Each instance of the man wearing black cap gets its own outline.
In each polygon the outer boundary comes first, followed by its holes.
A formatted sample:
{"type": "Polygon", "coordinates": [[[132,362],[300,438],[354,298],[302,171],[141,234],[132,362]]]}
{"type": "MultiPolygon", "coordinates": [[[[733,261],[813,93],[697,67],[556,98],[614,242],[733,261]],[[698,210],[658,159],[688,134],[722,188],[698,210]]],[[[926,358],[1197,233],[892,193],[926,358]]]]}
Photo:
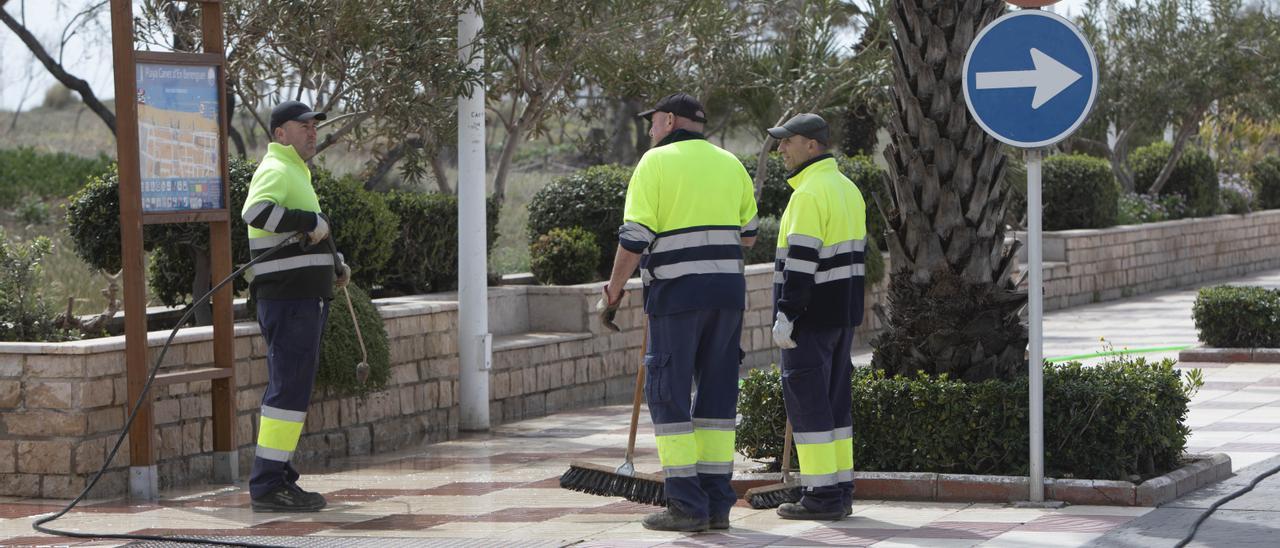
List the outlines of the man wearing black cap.
{"type": "Polygon", "coordinates": [[[778,148],[790,173],[788,181],[794,190],[779,222],[774,281],[775,321],[772,338],[782,350],[782,381],[787,414],[792,426],[799,460],[803,494],[799,503],[785,503],[776,510],[783,519],[840,519],[851,513],[853,486],[852,418],[851,411],[851,348],[854,328],[862,322],[865,231],[865,203],[857,187],[840,172],[836,161],[828,151],[830,140],[828,124],[818,115],[805,113],[793,117],[781,126],[767,130],[770,136],[780,140],[778,148]]]}
{"type": "Polygon", "coordinates": [[[316,154],[317,120],[325,120],[325,115],[298,101],[287,101],[273,108],[270,125],[273,140],[251,181],[242,216],[248,226],[250,254],[255,257],[300,232],[308,246],[288,245],[254,267],[250,290],[257,301],[257,318],[267,346],[268,386],[263,395],[257,447],[250,479],[252,506],[255,511],[297,512],[321,510],[327,503],[321,494],[305,491],[296,484],[300,474],[288,463],[301,434],[319,361],[320,340],[334,286],[343,287],[350,279],[350,269],[332,249],[329,223],[321,211],[306,162],[316,154]]]}
{"type": "Polygon", "coordinates": [[[640,266],[644,285],[645,311],[650,315],[648,341],[644,364],[647,371],[645,389],[665,478],[666,511],[647,516],[642,523],[648,529],[689,532],[729,528],[729,512],[737,497],[729,483],[732,475],[740,341],[745,300],[742,245],[752,246],[757,228],[753,182],[738,158],[708,142],[702,133],[706,117],[702,105],[688,94],[676,93],[661,100],[653,109],[640,114],[651,122],[650,136],[654,145],[640,160],[630,181],[612,276],[604,290],[609,307],[617,307],[627,280],[640,266]],[[689,397],[696,385],[696,398],[689,397]]]}

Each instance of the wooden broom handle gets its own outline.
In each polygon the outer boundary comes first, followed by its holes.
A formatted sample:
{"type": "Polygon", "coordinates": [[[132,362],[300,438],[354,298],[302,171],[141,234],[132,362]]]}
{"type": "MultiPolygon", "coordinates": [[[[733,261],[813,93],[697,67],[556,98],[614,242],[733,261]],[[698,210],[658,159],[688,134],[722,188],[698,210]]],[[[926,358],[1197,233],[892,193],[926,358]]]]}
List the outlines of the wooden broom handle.
{"type": "Polygon", "coordinates": [[[786,424],[784,438],[783,458],[781,467],[783,483],[788,483],[791,469],[792,436],[793,438],[792,426],[788,418],[786,424]]]}
{"type": "Polygon", "coordinates": [[[626,455],[626,460],[630,461],[633,455],[636,441],[640,408],[645,381],[645,375],[644,358],[647,348],[648,322],[647,315],[645,315],[643,325],[644,332],[640,349],[640,363],[638,367],[633,398],[633,407],[631,417],[628,445],[626,455]]]}

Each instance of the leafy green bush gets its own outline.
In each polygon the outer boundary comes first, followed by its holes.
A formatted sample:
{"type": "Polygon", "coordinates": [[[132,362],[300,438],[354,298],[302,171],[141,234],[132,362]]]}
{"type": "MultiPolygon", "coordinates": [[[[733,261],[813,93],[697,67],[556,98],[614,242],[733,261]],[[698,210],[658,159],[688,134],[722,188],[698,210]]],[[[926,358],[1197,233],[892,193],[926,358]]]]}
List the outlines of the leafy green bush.
{"type": "Polygon", "coordinates": [[[1115,225],[1118,213],[1119,188],[1109,163],[1105,160],[1084,155],[1053,155],[1043,162],[1043,226],[1045,230],[1059,230],[1104,228],[1115,225]]]}
{"type": "MultiPolygon", "coordinates": [[[[395,252],[385,265],[380,277],[383,287],[407,294],[455,290],[457,283],[458,261],[458,201],[456,195],[396,191],[387,194],[387,206],[400,220],[399,231],[394,244],[395,252]]],[[[493,201],[489,199],[486,210],[489,250],[497,240],[498,209],[493,201]]]]}
{"type": "Polygon", "coordinates": [[[1124,193],[1118,198],[1118,207],[1117,224],[1130,225],[1158,222],[1185,218],[1187,209],[1185,200],[1180,194],[1167,194],[1155,199],[1146,194],[1124,193]]]}
{"type": "Polygon", "coordinates": [[[540,236],[556,228],[580,227],[593,234],[600,248],[596,271],[601,277],[607,277],[610,273],[618,241],[617,232],[623,221],[623,209],[625,204],[626,188],[631,175],[631,168],[614,165],[604,165],[591,167],[557,179],[544,187],[534,195],[528,206],[528,232],[531,244],[540,236]]]}
{"type": "Polygon", "coordinates": [[[1249,179],[1257,193],[1257,205],[1259,209],[1280,209],[1280,156],[1270,156],[1255,164],[1250,170],[1249,179]]]}
{"type": "MultiPolygon", "coordinates": [[[[766,173],[757,201],[758,216],[762,218],[766,217],[781,218],[793,190],[787,182],[789,172],[781,155],[775,152],[769,155],[766,165],[766,173]]],[[[754,181],[756,175],[758,158],[754,153],[738,157],[754,181]]]]}
{"type": "Polygon", "coordinates": [[[1257,287],[1222,286],[1201,288],[1194,303],[1193,316],[1200,340],[1209,346],[1223,348],[1280,348],[1280,291],[1257,287]]]}
{"type": "Polygon", "coordinates": [[[51,214],[49,204],[37,197],[32,195],[28,195],[23,197],[18,205],[15,213],[18,220],[28,225],[40,225],[47,224],[51,218],[51,214]]]}
{"type": "Polygon", "coordinates": [[[328,170],[313,169],[313,183],[322,208],[331,221],[335,244],[352,270],[352,281],[370,288],[379,282],[377,276],[396,250],[394,244],[399,234],[400,219],[392,212],[381,194],[365,190],[361,182],[350,176],[335,178],[328,170]]]}
{"type": "Polygon", "coordinates": [[[365,384],[357,383],[355,367],[361,360],[361,353],[356,333],[344,297],[339,293],[330,304],[330,309],[321,340],[320,361],[316,379],[316,387],[336,395],[356,395],[368,393],[385,387],[390,375],[390,358],[388,336],[381,317],[366,292],[352,283],[347,286],[368,354],[370,373],[365,384]]]}
{"type": "Polygon", "coordinates": [[[71,334],[55,325],[52,308],[41,292],[43,271],[40,263],[51,250],[51,242],[46,238],[40,237],[28,242],[11,241],[4,231],[0,228],[0,341],[20,341],[37,342],[60,341],[72,338],[71,334]]]}
{"type": "MultiPolygon", "coordinates": [[[[852,383],[855,468],[866,471],[886,471],[1025,475],[1028,471],[1028,407],[1026,378],[968,383],[940,377],[885,378],[883,372],[857,368],[852,383]]],[[[1185,425],[1189,399],[1199,382],[1198,372],[1187,373],[1185,381],[1171,359],[1152,364],[1141,358],[1122,356],[1102,365],[1085,367],[1078,363],[1046,365],[1044,377],[1044,414],[1046,475],[1057,477],[1127,480],[1134,475],[1148,477],[1177,468],[1190,430],[1185,425]]],[[[738,403],[742,419],[737,429],[736,450],[751,459],[779,459],[785,416],[778,368],[753,370],[744,381],[738,403]]]]}
{"type": "Polygon", "coordinates": [[[772,263],[775,261],[779,223],[778,218],[771,217],[760,217],[755,244],[750,248],[744,250],[744,259],[746,264],[772,263]]]}
{"type": "Polygon", "coordinates": [[[45,199],[65,197],[78,189],[91,177],[104,171],[112,163],[104,154],[96,158],[86,158],[64,153],[41,153],[30,147],[21,147],[16,149],[0,150],[0,209],[11,209],[23,196],[32,195],[45,199]]]}
{"type": "MultiPolygon", "coordinates": [[[[1182,154],[1161,191],[1161,195],[1168,194],[1181,194],[1187,202],[1189,216],[1200,217],[1215,215],[1219,208],[1217,171],[1214,160],[1202,149],[1187,147],[1182,154]]],[[[1128,160],[1133,174],[1135,189],[1138,193],[1147,193],[1167,161],[1172,149],[1170,143],[1158,142],[1147,146],[1138,148],[1131,153],[1128,160]]]]}
{"type": "Polygon", "coordinates": [[[572,227],[568,229],[555,228],[530,245],[530,264],[532,273],[539,282],[550,285],[573,285],[593,281],[596,277],[597,262],[600,254],[600,249],[593,234],[580,227],[572,227]]]}

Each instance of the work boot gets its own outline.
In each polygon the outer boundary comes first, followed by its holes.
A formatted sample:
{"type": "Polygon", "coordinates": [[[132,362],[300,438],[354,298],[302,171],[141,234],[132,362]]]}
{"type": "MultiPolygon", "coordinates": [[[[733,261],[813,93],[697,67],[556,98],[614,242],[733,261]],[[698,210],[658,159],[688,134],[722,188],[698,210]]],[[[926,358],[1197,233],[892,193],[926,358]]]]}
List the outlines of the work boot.
{"type": "Polygon", "coordinates": [[[852,505],[853,504],[849,504],[849,505],[844,506],[843,513],[844,511],[844,517],[846,517],[851,516],[853,512],[852,505]]]}
{"type": "Polygon", "coordinates": [[[282,483],[261,497],[252,498],[252,509],[256,512],[317,512],[325,506],[324,498],[315,493],[307,494],[298,488],[282,483]],[[320,497],[319,501],[308,495],[314,495],[320,497]]]}
{"type": "Polygon", "coordinates": [[[651,530],[685,532],[702,532],[707,530],[709,526],[709,520],[705,518],[695,518],[669,508],[662,512],[646,515],[642,522],[643,527],[651,530]]]}
{"type": "Polygon", "coordinates": [[[718,516],[712,516],[709,521],[709,528],[715,530],[726,530],[730,528],[729,515],[728,513],[718,516]]]}
{"type": "Polygon", "coordinates": [[[302,496],[303,500],[323,508],[327,506],[327,502],[324,496],[316,492],[310,492],[303,489],[296,483],[287,483],[290,487],[302,496]]]}
{"type": "Polygon", "coordinates": [[[799,503],[784,503],[777,508],[777,513],[781,518],[791,520],[839,520],[846,516],[844,507],[838,510],[827,512],[816,512],[811,510],[799,503]]]}

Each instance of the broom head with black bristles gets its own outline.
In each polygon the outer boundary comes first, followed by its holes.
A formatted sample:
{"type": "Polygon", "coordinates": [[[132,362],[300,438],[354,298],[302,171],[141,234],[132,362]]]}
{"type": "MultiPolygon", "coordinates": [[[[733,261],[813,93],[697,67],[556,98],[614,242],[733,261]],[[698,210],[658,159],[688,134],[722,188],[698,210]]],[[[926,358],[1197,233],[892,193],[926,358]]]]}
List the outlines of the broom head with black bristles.
{"type": "Polygon", "coordinates": [[[785,503],[797,503],[802,497],[802,487],[798,485],[785,483],[778,483],[748,490],[744,495],[748,503],[753,509],[765,509],[776,508],[785,503]]]}
{"type": "Polygon", "coordinates": [[[666,506],[663,478],[657,475],[635,472],[629,462],[617,469],[586,462],[571,462],[569,469],[560,477],[560,484],[562,488],[598,496],[619,497],[632,502],[662,507],[666,506]]]}

